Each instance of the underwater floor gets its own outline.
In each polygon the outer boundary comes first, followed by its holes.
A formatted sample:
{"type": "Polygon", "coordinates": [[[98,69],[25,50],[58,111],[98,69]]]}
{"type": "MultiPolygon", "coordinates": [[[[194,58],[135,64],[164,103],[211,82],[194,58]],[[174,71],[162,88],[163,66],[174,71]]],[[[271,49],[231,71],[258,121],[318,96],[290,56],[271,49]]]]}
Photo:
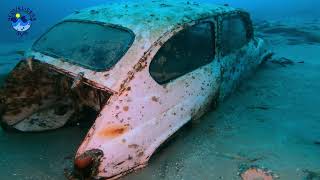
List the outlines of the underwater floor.
{"type": "MultiPolygon", "coordinates": [[[[218,179],[235,180],[240,179],[238,173],[245,167],[256,166],[270,170],[277,176],[284,180],[299,180],[311,178],[311,172],[320,175],[320,50],[320,19],[306,22],[300,21],[288,21],[274,22],[260,21],[255,23],[259,35],[269,40],[279,60],[263,64],[254,75],[247,80],[223,103],[215,110],[210,112],[199,120],[192,122],[184,128],[156,154],[152,157],[148,167],[122,178],[126,180],[157,179],[218,179]],[[289,61],[281,61],[281,56],[290,59],[289,61]]],[[[66,127],[52,132],[31,134],[4,133],[0,128],[0,169],[1,179],[63,179],[64,168],[70,168],[73,155],[86,132],[86,124],[74,127],[66,127]]],[[[10,47],[6,44],[5,51],[0,52],[0,65],[4,68],[1,72],[7,71],[11,66],[6,64],[8,57],[14,56],[5,53],[17,49],[15,44],[10,47]]]]}

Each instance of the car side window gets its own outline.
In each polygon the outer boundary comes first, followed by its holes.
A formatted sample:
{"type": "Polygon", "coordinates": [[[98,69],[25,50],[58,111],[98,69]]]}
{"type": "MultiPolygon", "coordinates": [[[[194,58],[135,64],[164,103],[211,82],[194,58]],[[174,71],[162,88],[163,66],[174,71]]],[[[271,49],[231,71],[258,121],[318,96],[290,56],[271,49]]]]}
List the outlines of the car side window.
{"type": "Polygon", "coordinates": [[[221,51],[223,56],[243,47],[243,46],[247,44],[248,40],[248,33],[246,27],[246,25],[241,16],[232,16],[230,17],[224,18],[221,25],[222,25],[221,30],[221,51]]]}
{"type": "Polygon", "coordinates": [[[189,27],[181,31],[166,42],[159,50],[151,62],[149,70],[151,75],[154,80],[160,84],[164,84],[196,69],[211,62],[214,58],[215,52],[214,30],[214,26],[212,23],[206,22],[189,27]]]}

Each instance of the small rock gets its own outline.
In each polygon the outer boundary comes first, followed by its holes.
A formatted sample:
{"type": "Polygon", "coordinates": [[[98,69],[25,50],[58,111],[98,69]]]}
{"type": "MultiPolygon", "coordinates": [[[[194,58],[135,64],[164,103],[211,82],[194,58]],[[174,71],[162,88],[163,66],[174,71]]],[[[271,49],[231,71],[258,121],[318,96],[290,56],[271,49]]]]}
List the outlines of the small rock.
{"type": "Polygon", "coordinates": [[[313,144],[320,145],[320,140],[317,140],[313,142],[315,143],[313,144]]]}
{"type": "Polygon", "coordinates": [[[92,14],[98,14],[100,12],[95,10],[90,10],[90,14],[94,15],[92,14]]]}
{"type": "Polygon", "coordinates": [[[294,61],[291,60],[287,58],[283,57],[280,57],[282,58],[272,60],[269,62],[275,63],[273,64],[278,64],[284,67],[286,67],[288,65],[294,65],[294,61]]]}

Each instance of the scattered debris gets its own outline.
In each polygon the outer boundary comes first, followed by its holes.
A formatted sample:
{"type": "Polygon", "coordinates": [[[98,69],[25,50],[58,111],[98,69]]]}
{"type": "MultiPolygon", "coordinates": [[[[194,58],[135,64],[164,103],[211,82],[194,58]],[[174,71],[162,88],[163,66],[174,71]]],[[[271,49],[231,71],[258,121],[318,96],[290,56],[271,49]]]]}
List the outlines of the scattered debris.
{"type": "Polygon", "coordinates": [[[95,15],[93,14],[98,14],[100,12],[96,10],[90,10],[90,14],[95,15]]]}
{"type": "Polygon", "coordinates": [[[166,4],[162,3],[161,5],[160,3],[160,7],[170,7],[171,5],[166,4]]]}
{"type": "Polygon", "coordinates": [[[270,107],[262,105],[258,106],[250,106],[247,108],[252,109],[256,109],[265,110],[269,110],[270,108],[270,107]]]}
{"type": "Polygon", "coordinates": [[[303,171],[306,175],[307,176],[303,179],[306,180],[320,180],[320,171],[314,172],[316,171],[304,170],[303,171]]]}
{"type": "Polygon", "coordinates": [[[236,160],[245,161],[247,163],[252,163],[257,161],[263,159],[263,157],[251,158],[246,157],[234,154],[227,153],[215,152],[215,155],[220,157],[224,157],[229,159],[236,160]]]}
{"type": "Polygon", "coordinates": [[[88,108],[98,112],[104,103],[106,102],[110,95],[100,90],[95,89],[85,84],[81,84],[71,92],[71,86],[74,81],[77,83],[73,78],[66,77],[57,72],[51,67],[32,58],[29,58],[20,62],[7,77],[5,85],[0,94],[0,98],[2,102],[2,124],[23,131],[42,131],[55,129],[63,126],[72,121],[73,122],[79,120],[82,116],[86,114],[84,110],[88,108]]]}
{"type": "Polygon", "coordinates": [[[269,53],[263,57],[262,63],[263,62],[265,62],[271,59],[272,59],[272,58],[274,54],[272,51],[271,53],[269,53]]]}
{"type": "Polygon", "coordinates": [[[294,61],[290,59],[283,57],[282,57],[278,59],[274,59],[269,62],[271,62],[275,64],[278,64],[282,66],[282,67],[286,67],[288,65],[294,65],[294,61]]]}

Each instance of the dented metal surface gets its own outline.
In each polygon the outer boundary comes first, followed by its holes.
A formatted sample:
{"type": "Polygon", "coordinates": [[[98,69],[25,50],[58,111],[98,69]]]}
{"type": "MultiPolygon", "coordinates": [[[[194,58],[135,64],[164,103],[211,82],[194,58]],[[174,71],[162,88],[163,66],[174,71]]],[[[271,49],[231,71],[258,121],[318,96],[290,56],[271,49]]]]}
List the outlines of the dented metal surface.
{"type": "MultiPolygon", "coordinates": [[[[255,68],[262,60],[267,51],[263,40],[252,37],[251,41],[237,53],[221,56],[221,17],[233,15],[240,15],[246,17],[247,23],[250,30],[248,36],[253,36],[253,30],[247,13],[230,7],[207,4],[199,4],[191,2],[146,1],[145,3],[115,3],[108,5],[91,8],[74,13],[64,20],[70,19],[96,21],[120,26],[130,29],[135,33],[136,37],[132,45],[127,52],[116,65],[106,72],[97,72],[36,52],[31,52],[32,57],[42,63],[46,69],[51,69],[56,73],[63,75],[57,78],[66,79],[67,84],[62,93],[63,99],[70,98],[70,102],[74,102],[92,107],[100,113],[77,152],[75,160],[76,175],[80,178],[101,178],[114,179],[139,168],[144,167],[157,148],[175,132],[190,120],[199,118],[208,110],[209,104],[221,102],[235,88],[237,84],[255,68]],[[216,55],[212,62],[184,75],[165,85],[160,85],[150,76],[149,67],[154,56],[163,45],[167,41],[180,31],[203,21],[212,22],[215,26],[215,40],[216,55]],[[78,94],[76,100],[72,99],[72,94],[78,94]],[[84,84],[89,90],[85,91],[84,84]],[[77,93],[71,89],[76,89],[77,93]]],[[[10,84],[2,94],[5,106],[15,108],[10,103],[17,100],[16,91],[25,86],[12,88],[16,92],[10,92],[10,84]]],[[[23,118],[7,112],[2,117],[4,122],[10,126],[19,123],[23,118]],[[5,118],[9,113],[11,118],[5,118]]],[[[24,67],[30,69],[22,73],[24,77],[37,71],[37,63],[26,61],[24,67]]],[[[32,102],[26,104],[39,104],[39,100],[32,102]]],[[[70,108],[74,111],[78,109],[78,106],[70,108]]],[[[50,91],[57,88],[49,87],[50,91]]],[[[18,102],[16,106],[23,106],[18,102]]],[[[15,80],[22,79],[16,76],[15,80]]],[[[43,84],[42,88],[48,87],[43,84]]],[[[14,86],[14,82],[10,83],[14,86]]]]}

